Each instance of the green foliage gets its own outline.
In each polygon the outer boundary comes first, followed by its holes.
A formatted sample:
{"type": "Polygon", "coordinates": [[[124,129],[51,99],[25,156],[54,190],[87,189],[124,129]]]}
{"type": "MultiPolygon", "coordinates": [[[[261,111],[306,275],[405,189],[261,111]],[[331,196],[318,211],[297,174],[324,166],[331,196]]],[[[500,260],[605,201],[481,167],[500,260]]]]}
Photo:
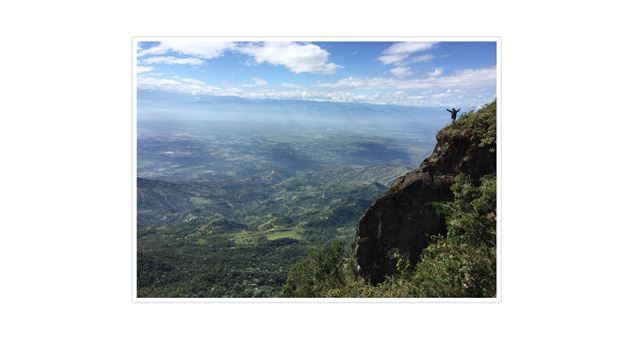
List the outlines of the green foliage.
{"type": "Polygon", "coordinates": [[[451,124],[448,128],[457,129],[467,129],[473,132],[473,136],[480,141],[480,146],[489,147],[490,150],[495,152],[496,147],[497,103],[495,99],[494,101],[471,113],[464,114],[457,120],[451,124]]]}
{"type": "Polygon", "coordinates": [[[436,209],[444,215],[447,223],[447,237],[450,242],[469,244],[480,244],[495,245],[496,233],[496,177],[492,175],[485,176],[480,180],[480,184],[476,186],[472,183],[469,177],[463,174],[459,174],[451,188],[454,195],[454,201],[436,204],[436,209]]]}
{"type": "Polygon", "coordinates": [[[425,249],[411,280],[411,295],[419,297],[494,297],[496,290],[496,254],[495,247],[484,244],[475,245],[444,240],[436,242],[425,249]]]}
{"type": "Polygon", "coordinates": [[[398,251],[396,251],[393,256],[393,257],[396,261],[396,269],[399,274],[404,274],[408,272],[411,266],[409,259],[398,251]]]}
{"type": "Polygon", "coordinates": [[[282,292],[282,295],[286,297],[314,297],[319,294],[323,294],[331,289],[345,286],[344,259],[346,255],[344,242],[339,240],[331,243],[323,247],[313,250],[307,258],[290,269],[287,280],[282,292]]]}
{"type": "Polygon", "coordinates": [[[287,278],[287,270],[299,261],[303,260],[310,250],[310,246],[294,240],[281,239],[266,242],[263,246],[239,246],[225,247],[202,245],[194,243],[170,244],[164,245],[160,244],[152,250],[138,250],[138,297],[173,297],[177,298],[190,297],[273,297],[278,295],[287,278]]]}
{"type": "Polygon", "coordinates": [[[425,248],[419,262],[413,267],[399,251],[391,252],[390,256],[395,259],[398,273],[375,287],[367,283],[357,274],[354,258],[346,256],[343,243],[335,242],[323,248],[316,250],[306,259],[292,268],[284,288],[283,296],[292,297],[495,297],[496,290],[496,177],[492,175],[481,178],[478,184],[474,185],[470,178],[461,173],[451,188],[454,195],[453,201],[438,204],[438,209],[445,218],[447,226],[447,236],[432,236],[433,243],[425,248]]]}
{"type": "Polygon", "coordinates": [[[293,267],[289,274],[282,296],[289,297],[365,297],[369,298],[408,297],[494,297],[496,292],[496,247],[483,244],[477,245],[454,243],[443,238],[425,248],[420,260],[413,270],[403,266],[403,271],[376,286],[368,284],[356,274],[353,259],[331,256],[326,259],[321,259],[323,254],[328,255],[337,250],[331,245],[316,252],[308,258],[293,267]]]}
{"type": "Polygon", "coordinates": [[[261,178],[241,181],[232,180],[219,182],[208,181],[176,183],[138,179],[138,225],[137,243],[138,261],[137,296],[142,297],[274,297],[280,295],[290,268],[309,254],[310,250],[336,239],[348,240],[353,238],[357,220],[374,199],[386,190],[385,186],[367,179],[382,179],[390,174],[398,175],[407,171],[405,167],[383,165],[353,169],[343,167],[322,169],[306,173],[282,174],[282,179],[266,180],[261,178]]]}

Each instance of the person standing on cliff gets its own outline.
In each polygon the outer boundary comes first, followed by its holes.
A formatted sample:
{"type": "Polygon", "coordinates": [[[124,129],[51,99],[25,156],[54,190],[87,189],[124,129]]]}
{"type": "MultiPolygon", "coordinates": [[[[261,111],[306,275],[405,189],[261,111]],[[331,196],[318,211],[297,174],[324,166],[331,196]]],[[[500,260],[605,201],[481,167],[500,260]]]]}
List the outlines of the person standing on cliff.
{"type": "Polygon", "coordinates": [[[457,117],[457,114],[460,110],[460,108],[456,110],[453,106],[452,109],[446,109],[447,111],[451,113],[451,118],[453,123],[456,119],[457,117]]]}

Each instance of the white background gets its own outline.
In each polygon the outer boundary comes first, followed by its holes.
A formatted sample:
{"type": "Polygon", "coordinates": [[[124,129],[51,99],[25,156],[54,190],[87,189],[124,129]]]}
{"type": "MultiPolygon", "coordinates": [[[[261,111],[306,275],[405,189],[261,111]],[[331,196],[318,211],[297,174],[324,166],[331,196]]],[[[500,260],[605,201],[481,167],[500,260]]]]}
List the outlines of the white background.
{"type": "Polygon", "coordinates": [[[4,359],[190,359],[199,358],[356,359],[389,358],[560,359],[638,359],[639,309],[638,163],[638,69],[637,12],[623,2],[609,1],[602,6],[554,1],[517,2],[443,1],[437,3],[328,1],[318,2],[290,1],[155,1],[98,4],[87,1],[26,1],[0,4],[0,357],[4,359]],[[131,302],[131,117],[130,54],[132,35],[322,36],[470,36],[502,36],[502,196],[502,303],[489,304],[135,304],[131,302]]]}

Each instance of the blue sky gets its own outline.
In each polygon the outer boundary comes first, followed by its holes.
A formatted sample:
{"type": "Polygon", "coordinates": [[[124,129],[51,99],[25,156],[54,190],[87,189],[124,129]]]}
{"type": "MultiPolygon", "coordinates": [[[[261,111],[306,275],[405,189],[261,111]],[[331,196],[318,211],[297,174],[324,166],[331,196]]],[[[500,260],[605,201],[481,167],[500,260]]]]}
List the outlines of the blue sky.
{"type": "Polygon", "coordinates": [[[283,42],[223,42],[212,40],[171,39],[160,42],[139,42],[137,53],[138,89],[190,93],[194,95],[235,96],[251,98],[354,102],[418,106],[450,106],[472,108],[493,100],[496,96],[496,42],[283,42]]]}

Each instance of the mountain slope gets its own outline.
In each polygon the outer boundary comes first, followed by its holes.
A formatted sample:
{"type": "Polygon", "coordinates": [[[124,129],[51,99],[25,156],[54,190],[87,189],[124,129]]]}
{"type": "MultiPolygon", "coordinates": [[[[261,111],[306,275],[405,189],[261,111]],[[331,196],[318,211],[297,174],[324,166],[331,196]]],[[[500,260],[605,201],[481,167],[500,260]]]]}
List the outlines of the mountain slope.
{"type": "Polygon", "coordinates": [[[421,163],[419,168],[402,176],[379,198],[366,211],[359,221],[356,237],[353,244],[354,253],[360,274],[367,280],[373,284],[381,283],[387,276],[396,272],[397,264],[394,254],[398,252],[409,259],[411,264],[417,263],[424,248],[434,241],[432,236],[446,234],[445,217],[437,211],[434,204],[453,200],[452,186],[458,174],[468,175],[473,183],[478,183],[482,175],[496,175],[495,133],[496,129],[496,105],[495,101],[476,112],[463,116],[457,121],[441,130],[437,135],[437,144],[432,154],[421,163]]]}

